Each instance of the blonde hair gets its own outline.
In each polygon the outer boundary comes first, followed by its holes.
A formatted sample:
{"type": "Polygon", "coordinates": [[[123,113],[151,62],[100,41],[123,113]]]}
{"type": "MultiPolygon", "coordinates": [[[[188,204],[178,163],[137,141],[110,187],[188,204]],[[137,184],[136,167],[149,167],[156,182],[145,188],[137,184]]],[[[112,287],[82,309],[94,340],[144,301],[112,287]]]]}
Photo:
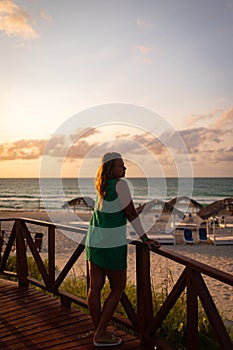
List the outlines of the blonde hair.
{"type": "Polygon", "coordinates": [[[100,166],[97,172],[95,186],[96,184],[96,188],[98,195],[99,199],[98,204],[101,208],[103,200],[106,193],[105,189],[108,179],[113,178],[112,174],[112,170],[115,165],[115,161],[116,159],[120,159],[122,158],[121,154],[120,154],[116,152],[111,152],[104,154],[102,157],[100,166]]]}

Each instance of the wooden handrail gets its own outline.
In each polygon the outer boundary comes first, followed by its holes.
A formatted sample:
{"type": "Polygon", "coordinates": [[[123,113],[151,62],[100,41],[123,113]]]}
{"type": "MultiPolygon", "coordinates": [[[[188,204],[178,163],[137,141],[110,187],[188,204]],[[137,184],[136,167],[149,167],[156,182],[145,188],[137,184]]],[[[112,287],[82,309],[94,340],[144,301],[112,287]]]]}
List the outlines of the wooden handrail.
{"type": "MultiPolygon", "coordinates": [[[[134,309],[125,292],[122,294],[121,302],[126,312],[128,319],[115,314],[113,319],[123,325],[137,331],[143,344],[152,349],[156,345],[161,349],[173,349],[166,342],[158,337],[156,333],[164,319],[172,308],[184,289],[187,288],[187,327],[188,331],[187,346],[189,350],[198,350],[198,306],[197,302],[199,298],[205,310],[210,323],[215,332],[217,340],[222,348],[229,350],[233,349],[232,343],[205,283],[202,277],[202,274],[209,276],[226,284],[233,286],[233,277],[232,275],[164,248],[150,250],[144,245],[138,241],[128,241],[128,243],[134,245],[136,249],[136,279],[137,301],[137,310],[134,309]],[[153,316],[153,310],[150,268],[150,254],[155,253],[185,266],[180,276],[161,307],[155,316],[153,316]]],[[[83,252],[85,247],[85,241],[86,229],[69,226],[31,219],[25,218],[12,218],[8,219],[0,219],[0,221],[14,221],[13,227],[0,262],[0,273],[4,275],[17,277],[19,285],[29,286],[29,283],[51,292],[60,297],[61,302],[63,306],[70,307],[72,302],[87,308],[87,301],[60,290],[60,286],[71,269],[83,252]],[[83,234],[83,238],[58,276],[55,276],[55,238],[56,230],[69,231],[75,233],[83,234]],[[47,227],[48,232],[48,272],[46,269],[26,224],[30,224],[47,227]],[[32,254],[43,280],[42,282],[34,279],[28,275],[25,242],[26,242],[32,254]],[[16,241],[16,253],[17,273],[15,274],[6,270],[6,263],[11,251],[14,241],[16,241]]],[[[88,270],[87,272],[87,288],[89,284],[88,270]]]]}
{"type": "Polygon", "coordinates": [[[177,253],[162,247],[163,248],[151,250],[159,255],[160,255],[165,257],[178,263],[186,266],[190,268],[198,271],[204,274],[220,281],[226,284],[233,286],[233,275],[232,275],[228,273],[217,269],[213,267],[200,262],[182,255],[182,254],[177,253]]]}

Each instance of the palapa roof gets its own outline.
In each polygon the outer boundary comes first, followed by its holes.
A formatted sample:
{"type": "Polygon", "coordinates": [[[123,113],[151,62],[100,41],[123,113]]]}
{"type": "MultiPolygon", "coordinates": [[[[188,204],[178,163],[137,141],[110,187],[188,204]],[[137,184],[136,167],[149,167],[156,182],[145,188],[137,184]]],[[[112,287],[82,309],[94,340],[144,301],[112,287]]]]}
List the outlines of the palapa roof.
{"type": "Polygon", "coordinates": [[[154,199],[154,200],[149,201],[138,207],[136,209],[139,215],[142,211],[145,213],[150,211],[152,207],[156,206],[161,206],[162,208],[162,212],[172,213],[175,215],[177,215],[182,218],[184,217],[184,213],[181,211],[175,208],[171,205],[168,203],[158,199],[154,199]]]}
{"type": "Polygon", "coordinates": [[[203,208],[197,213],[202,219],[206,219],[210,217],[218,216],[222,211],[226,211],[233,215],[233,197],[229,197],[222,200],[219,200],[212,203],[204,208],[203,208]]]}
{"type": "Polygon", "coordinates": [[[175,206],[176,203],[179,203],[183,201],[189,202],[189,206],[192,207],[199,208],[201,210],[203,207],[204,206],[191,198],[186,196],[178,196],[172,199],[173,200],[168,201],[168,205],[169,204],[173,206],[175,206]]]}
{"type": "Polygon", "coordinates": [[[84,196],[86,197],[77,197],[65,203],[62,207],[63,209],[67,208],[71,206],[76,207],[81,206],[79,207],[84,207],[92,209],[94,209],[95,201],[90,197],[84,196]]]}

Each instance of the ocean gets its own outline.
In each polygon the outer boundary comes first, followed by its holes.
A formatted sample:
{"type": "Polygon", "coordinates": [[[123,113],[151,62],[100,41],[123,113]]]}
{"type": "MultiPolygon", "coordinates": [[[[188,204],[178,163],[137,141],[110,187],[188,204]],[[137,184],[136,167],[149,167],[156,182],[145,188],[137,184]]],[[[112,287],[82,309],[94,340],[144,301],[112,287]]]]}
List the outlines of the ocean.
{"type": "MultiPolygon", "coordinates": [[[[20,211],[35,211],[47,209],[52,210],[60,210],[63,204],[67,201],[79,196],[88,196],[95,199],[96,195],[95,188],[94,179],[82,178],[65,178],[61,180],[57,179],[29,179],[0,179],[0,211],[11,211],[15,210],[20,211]]],[[[167,201],[177,196],[188,196],[202,204],[207,205],[217,200],[233,196],[233,178],[184,178],[180,179],[176,178],[126,178],[129,183],[133,199],[136,205],[142,204],[151,199],[159,199],[167,201]]]]}

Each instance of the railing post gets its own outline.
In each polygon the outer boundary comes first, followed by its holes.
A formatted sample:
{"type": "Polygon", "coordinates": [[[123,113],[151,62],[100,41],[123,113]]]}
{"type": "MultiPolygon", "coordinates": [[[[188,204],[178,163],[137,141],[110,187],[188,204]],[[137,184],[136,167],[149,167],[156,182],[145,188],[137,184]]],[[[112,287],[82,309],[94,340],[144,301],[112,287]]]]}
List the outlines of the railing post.
{"type": "Polygon", "coordinates": [[[4,240],[4,232],[5,232],[3,229],[2,231],[0,226],[0,263],[1,263],[2,257],[2,252],[4,240]]]}
{"type": "Polygon", "coordinates": [[[28,267],[27,262],[26,249],[25,240],[22,228],[19,220],[16,220],[16,228],[15,226],[16,232],[16,264],[17,270],[18,282],[19,286],[29,286],[29,283],[27,279],[28,275],[28,267]]]}
{"type": "Polygon", "coordinates": [[[55,227],[53,226],[49,226],[48,229],[48,268],[49,278],[52,286],[54,284],[55,280],[55,227]]]}
{"type": "Polygon", "coordinates": [[[190,350],[197,350],[198,348],[198,303],[196,291],[195,289],[194,276],[195,271],[191,270],[192,269],[187,269],[187,322],[187,327],[188,337],[187,348],[190,350]]]}
{"type": "Polygon", "coordinates": [[[60,295],[60,298],[61,306],[69,309],[70,307],[71,309],[71,301],[68,297],[60,295]]]}
{"type": "Polygon", "coordinates": [[[153,309],[152,296],[150,274],[150,249],[143,247],[142,243],[137,243],[136,248],[136,272],[137,294],[137,308],[138,324],[138,328],[139,336],[141,340],[141,343],[148,346],[149,345],[146,339],[146,334],[148,327],[152,320],[153,316],[153,309]]]}

